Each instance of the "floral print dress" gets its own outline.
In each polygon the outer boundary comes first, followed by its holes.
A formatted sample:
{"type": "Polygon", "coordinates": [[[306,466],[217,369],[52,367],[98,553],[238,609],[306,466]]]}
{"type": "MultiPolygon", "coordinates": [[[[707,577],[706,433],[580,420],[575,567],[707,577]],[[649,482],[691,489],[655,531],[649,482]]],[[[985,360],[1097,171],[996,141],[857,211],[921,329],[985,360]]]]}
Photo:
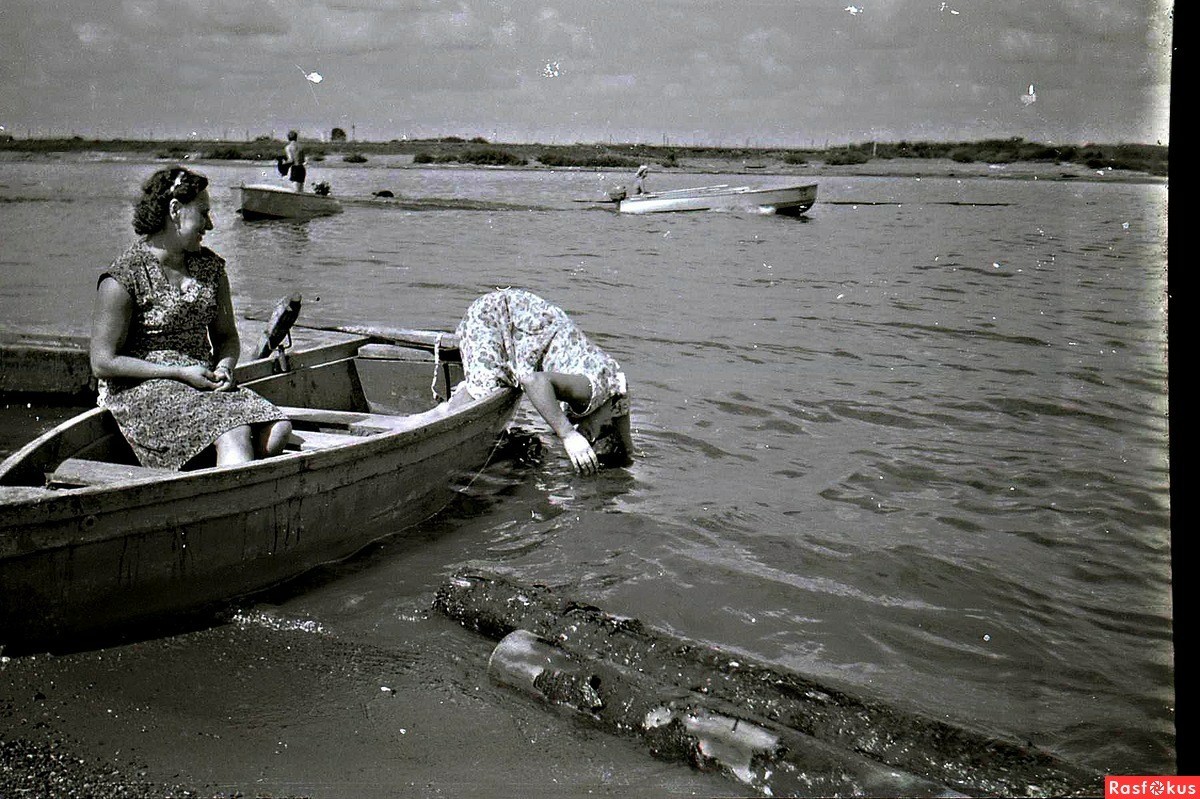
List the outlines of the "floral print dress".
{"type": "MultiPolygon", "coordinates": [[[[227,431],[239,426],[286,419],[284,412],[254,392],[241,387],[229,392],[202,391],[175,379],[100,379],[98,404],[109,410],[143,466],[178,470],[227,431]]],[[[124,345],[118,354],[166,365],[212,367],[214,355],[207,329],[216,318],[218,289],[226,261],[207,248],[185,255],[189,275],[178,289],[169,281],[156,257],[143,240],[123,252],[99,278],[112,277],[132,296],[134,307],[124,345]]]]}
{"type": "Polygon", "coordinates": [[[565,408],[570,415],[577,417],[591,413],[612,397],[626,394],[625,378],[617,361],[591,342],[562,309],[525,290],[507,287],[477,298],[469,307],[456,332],[465,375],[465,387],[472,397],[480,398],[500,387],[517,387],[521,378],[536,371],[583,375],[591,384],[591,398],[586,408],[565,408]]]}

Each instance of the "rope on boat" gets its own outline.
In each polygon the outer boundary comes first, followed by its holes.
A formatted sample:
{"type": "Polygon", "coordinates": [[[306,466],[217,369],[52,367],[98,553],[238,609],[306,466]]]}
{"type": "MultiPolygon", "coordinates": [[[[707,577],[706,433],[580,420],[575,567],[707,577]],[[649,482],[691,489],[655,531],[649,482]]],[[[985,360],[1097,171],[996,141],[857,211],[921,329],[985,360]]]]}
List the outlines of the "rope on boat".
{"type": "Polygon", "coordinates": [[[464,492],[473,486],[474,482],[482,475],[485,470],[491,463],[493,458],[504,442],[503,432],[497,437],[483,463],[465,484],[459,490],[464,492]]]}
{"type": "MultiPolygon", "coordinates": [[[[438,373],[441,366],[440,352],[443,334],[439,331],[434,339],[433,352],[434,359],[433,378],[431,384],[431,392],[435,402],[449,401],[449,396],[443,398],[438,392],[437,387],[438,373]]],[[[462,488],[461,490],[469,489],[491,463],[493,458],[503,444],[503,434],[501,434],[493,444],[483,463],[462,488]]],[[[447,394],[451,394],[450,376],[447,371],[447,394]]]]}
{"type": "Polygon", "coordinates": [[[433,377],[431,384],[431,391],[434,401],[439,403],[444,400],[438,392],[437,387],[438,371],[441,364],[440,357],[440,349],[442,337],[442,333],[440,331],[436,336],[433,349],[434,362],[433,377]]]}

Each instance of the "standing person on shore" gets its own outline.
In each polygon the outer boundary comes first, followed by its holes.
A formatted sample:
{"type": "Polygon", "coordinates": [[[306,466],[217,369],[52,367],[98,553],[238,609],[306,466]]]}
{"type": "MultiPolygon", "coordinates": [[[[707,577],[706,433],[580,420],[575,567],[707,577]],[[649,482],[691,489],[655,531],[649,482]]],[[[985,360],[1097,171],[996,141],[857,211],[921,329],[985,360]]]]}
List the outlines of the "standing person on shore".
{"type": "Polygon", "coordinates": [[[589,340],[564,310],[523,289],[506,288],[478,297],[468,308],[456,331],[465,376],[443,408],[450,411],[473,398],[482,398],[497,388],[519,387],[560,440],[576,472],[593,475],[602,465],[629,466],[633,450],[627,382],[618,362],[589,340]]]}
{"type": "Polygon", "coordinates": [[[145,183],[133,216],[133,228],[142,237],[118,257],[99,277],[90,354],[91,369],[99,381],[98,404],[111,412],[142,466],[178,470],[195,462],[198,455],[214,449],[216,465],[231,465],[281,453],[292,428],[284,413],[256,393],[236,386],[233,374],[240,352],[224,259],[202,245],[203,235],[212,228],[207,177],[180,167],[158,170],[145,183]]]}
{"type": "Polygon", "coordinates": [[[287,167],[287,176],[295,191],[302,192],[306,178],[306,156],[296,130],[290,130],[287,135],[288,142],[285,147],[284,158],[280,168],[287,167]]]}

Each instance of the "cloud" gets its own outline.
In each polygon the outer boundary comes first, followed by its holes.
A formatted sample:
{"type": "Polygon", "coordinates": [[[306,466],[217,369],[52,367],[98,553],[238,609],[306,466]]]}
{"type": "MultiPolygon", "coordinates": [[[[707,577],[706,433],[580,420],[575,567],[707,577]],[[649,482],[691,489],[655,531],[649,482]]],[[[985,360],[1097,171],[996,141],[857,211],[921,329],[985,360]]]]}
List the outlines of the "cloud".
{"type": "Polygon", "coordinates": [[[950,0],[958,15],[940,12],[940,0],[853,0],[863,14],[847,14],[846,1],[818,0],[588,0],[587,4],[549,0],[244,0],[0,0],[0,108],[7,116],[58,125],[86,125],[103,113],[119,123],[195,126],[211,118],[237,129],[357,123],[360,133],[374,125],[381,135],[464,124],[480,131],[554,131],[571,140],[587,131],[646,130],[654,140],[678,127],[738,139],[758,136],[753,126],[806,140],[887,131],[955,136],[958,131],[1030,136],[1079,131],[1165,129],[1171,32],[1168,0],[950,0]],[[1018,98],[1031,81],[1037,85],[1038,101],[1023,108],[1018,98]],[[318,87],[306,84],[296,65],[326,77],[318,87]],[[560,67],[552,80],[541,77],[547,63],[560,67]]]}
{"type": "Polygon", "coordinates": [[[382,14],[393,14],[399,12],[417,12],[435,10],[440,6],[437,0],[322,0],[318,5],[335,12],[376,12],[382,14]]]}
{"type": "Polygon", "coordinates": [[[121,38],[117,32],[107,24],[95,22],[82,22],[73,25],[73,29],[83,47],[90,50],[111,51],[116,44],[120,42],[121,38]]]}
{"type": "Polygon", "coordinates": [[[152,35],[168,38],[189,37],[240,37],[287,34],[290,27],[289,18],[284,9],[271,0],[206,0],[202,3],[195,0],[122,0],[120,7],[125,21],[131,28],[131,35],[152,35]]]}
{"type": "Polygon", "coordinates": [[[996,40],[998,56],[1001,60],[1023,64],[1053,63],[1062,59],[1065,48],[1061,36],[1050,32],[1024,29],[1009,28],[999,32],[996,40]]]}
{"type": "Polygon", "coordinates": [[[752,67],[757,76],[761,77],[772,83],[791,79],[795,75],[795,71],[787,61],[794,56],[794,41],[792,36],[777,27],[768,29],[757,29],[745,35],[742,39],[742,46],[738,48],[739,56],[743,64],[752,67]]]}
{"type": "Polygon", "coordinates": [[[534,24],[539,44],[544,47],[560,50],[563,55],[585,55],[595,51],[596,47],[593,37],[588,28],[562,19],[562,15],[557,10],[550,8],[543,8],[537,16],[534,24]]]}
{"type": "Polygon", "coordinates": [[[478,18],[473,10],[464,4],[460,4],[456,9],[441,9],[421,14],[412,26],[422,46],[439,50],[464,50],[469,51],[487,49],[495,43],[491,27],[478,18]]]}

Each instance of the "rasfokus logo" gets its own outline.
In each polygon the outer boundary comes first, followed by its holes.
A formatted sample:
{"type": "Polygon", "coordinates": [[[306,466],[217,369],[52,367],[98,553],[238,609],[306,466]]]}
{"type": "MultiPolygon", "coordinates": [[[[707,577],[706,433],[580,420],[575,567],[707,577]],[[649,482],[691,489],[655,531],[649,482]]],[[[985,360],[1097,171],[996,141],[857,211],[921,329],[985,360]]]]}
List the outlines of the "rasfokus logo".
{"type": "Polygon", "coordinates": [[[1192,776],[1158,775],[1160,776],[1108,776],[1104,778],[1105,798],[1124,797],[1195,797],[1200,798],[1200,777],[1192,776]]]}

